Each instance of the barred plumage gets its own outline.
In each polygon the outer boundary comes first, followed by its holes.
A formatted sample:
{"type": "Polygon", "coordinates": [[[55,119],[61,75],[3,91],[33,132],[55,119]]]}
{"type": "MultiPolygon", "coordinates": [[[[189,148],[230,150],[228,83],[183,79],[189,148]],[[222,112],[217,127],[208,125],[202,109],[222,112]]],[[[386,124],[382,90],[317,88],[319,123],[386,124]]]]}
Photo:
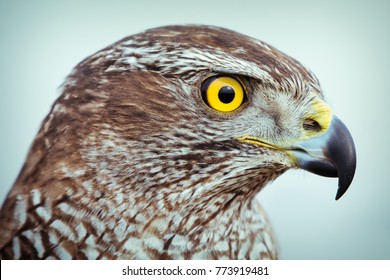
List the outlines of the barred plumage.
{"type": "Polygon", "coordinates": [[[323,175],[343,177],[348,172],[347,182],[339,185],[343,193],[352,181],[355,161],[353,143],[346,129],[339,130],[349,153],[343,152],[343,159],[326,153],[314,155],[305,145],[296,144],[311,139],[321,139],[328,134],[327,121],[338,127],[339,122],[328,110],[318,109],[323,97],[317,80],[313,74],[296,61],[267,44],[226,29],[203,26],[173,26],[154,29],[126,38],[87,58],[75,68],[64,83],[61,95],[44,121],[30,151],[25,164],[1,211],[0,218],[0,258],[79,259],[256,259],[278,258],[277,247],[271,227],[255,196],[265,185],[290,168],[300,167],[323,175]],[[202,81],[214,75],[226,75],[239,79],[246,89],[246,100],[239,109],[229,113],[222,113],[208,107],[200,93],[202,81]],[[316,123],[319,127],[303,125],[308,121],[316,123]],[[348,167],[342,167],[341,161],[349,163],[348,167]]]}

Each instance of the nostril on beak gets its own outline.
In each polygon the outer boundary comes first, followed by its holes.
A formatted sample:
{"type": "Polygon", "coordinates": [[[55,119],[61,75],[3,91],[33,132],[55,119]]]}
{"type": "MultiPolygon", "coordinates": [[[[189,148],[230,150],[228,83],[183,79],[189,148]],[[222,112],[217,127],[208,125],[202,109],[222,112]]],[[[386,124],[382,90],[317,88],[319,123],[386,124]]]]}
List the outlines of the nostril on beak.
{"type": "Polygon", "coordinates": [[[321,125],[315,120],[310,118],[308,118],[304,120],[303,125],[303,129],[307,131],[318,132],[320,132],[322,129],[321,125]]]}

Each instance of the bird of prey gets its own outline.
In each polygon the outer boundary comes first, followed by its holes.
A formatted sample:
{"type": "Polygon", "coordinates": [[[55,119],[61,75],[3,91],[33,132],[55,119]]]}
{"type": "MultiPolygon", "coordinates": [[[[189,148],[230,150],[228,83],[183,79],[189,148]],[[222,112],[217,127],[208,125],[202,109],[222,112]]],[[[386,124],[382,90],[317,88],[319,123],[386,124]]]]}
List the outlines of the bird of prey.
{"type": "Polygon", "coordinates": [[[61,87],[61,94],[44,120],[28,154],[26,161],[1,210],[0,217],[0,255],[3,259],[278,259],[278,248],[271,225],[256,196],[266,185],[289,169],[303,169],[320,175],[340,178],[336,199],[341,197],[352,182],[356,165],[356,155],[353,140],[348,130],[326,103],[317,78],[297,61],[266,43],[227,29],[207,26],[186,25],[155,28],[123,39],[92,55],[77,65],[61,87]]]}

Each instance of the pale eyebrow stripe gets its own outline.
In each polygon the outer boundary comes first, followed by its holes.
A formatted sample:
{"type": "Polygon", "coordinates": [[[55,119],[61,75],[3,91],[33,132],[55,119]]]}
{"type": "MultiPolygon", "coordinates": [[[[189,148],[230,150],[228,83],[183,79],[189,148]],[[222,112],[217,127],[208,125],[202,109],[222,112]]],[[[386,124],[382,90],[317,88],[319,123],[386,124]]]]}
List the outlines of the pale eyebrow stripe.
{"type": "Polygon", "coordinates": [[[211,69],[212,71],[217,73],[226,74],[237,75],[244,76],[255,79],[259,79],[259,77],[256,77],[250,73],[239,70],[236,70],[228,68],[216,67],[211,69]]]}
{"type": "Polygon", "coordinates": [[[256,75],[256,73],[244,71],[240,69],[236,69],[219,67],[214,67],[216,68],[211,68],[210,70],[216,73],[226,74],[233,75],[237,75],[250,78],[256,80],[260,82],[272,83],[272,78],[265,70],[264,73],[266,75],[256,75]]]}

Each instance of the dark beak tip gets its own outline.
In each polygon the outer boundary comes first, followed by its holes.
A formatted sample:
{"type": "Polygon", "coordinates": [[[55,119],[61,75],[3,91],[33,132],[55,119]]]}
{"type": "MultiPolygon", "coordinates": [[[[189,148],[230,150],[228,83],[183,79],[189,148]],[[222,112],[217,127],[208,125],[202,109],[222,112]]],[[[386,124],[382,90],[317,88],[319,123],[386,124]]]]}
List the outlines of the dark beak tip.
{"type": "Polygon", "coordinates": [[[336,195],[335,199],[336,201],[338,200],[344,195],[348,188],[343,188],[339,187],[337,192],[336,195]]]}
{"type": "Polygon", "coordinates": [[[349,173],[345,176],[340,176],[339,179],[339,186],[336,195],[335,200],[337,200],[341,198],[347,191],[353,180],[355,174],[356,166],[356,153],[354,153],[354,157],[351,161],[351,166],[348,167],[349,173]]]}
{"type": "Polygon", "coordinates": [[[341,198],[347,191],[349,187],[352,182],[354,175],[353,173],[352,176],[345,181],[347,182],[343,182],[341,179],[343,178],[339,178],[339,186],[336,195],[335,200],[337,200],[341,198]]]}
{"type": "Polygon", "coordinates": [[[353,139],[349,131],[343,122],[342,122],[336,117],[334,117],[334,139],[338,140],[334,142],[328,148],[328,154],[337,168],[339,180],[339,186],[336,195],[335,200],[339,199],[345,194],[352,182],[355,174],[357,157],[356,159],[356,151],[353,139]]]}

